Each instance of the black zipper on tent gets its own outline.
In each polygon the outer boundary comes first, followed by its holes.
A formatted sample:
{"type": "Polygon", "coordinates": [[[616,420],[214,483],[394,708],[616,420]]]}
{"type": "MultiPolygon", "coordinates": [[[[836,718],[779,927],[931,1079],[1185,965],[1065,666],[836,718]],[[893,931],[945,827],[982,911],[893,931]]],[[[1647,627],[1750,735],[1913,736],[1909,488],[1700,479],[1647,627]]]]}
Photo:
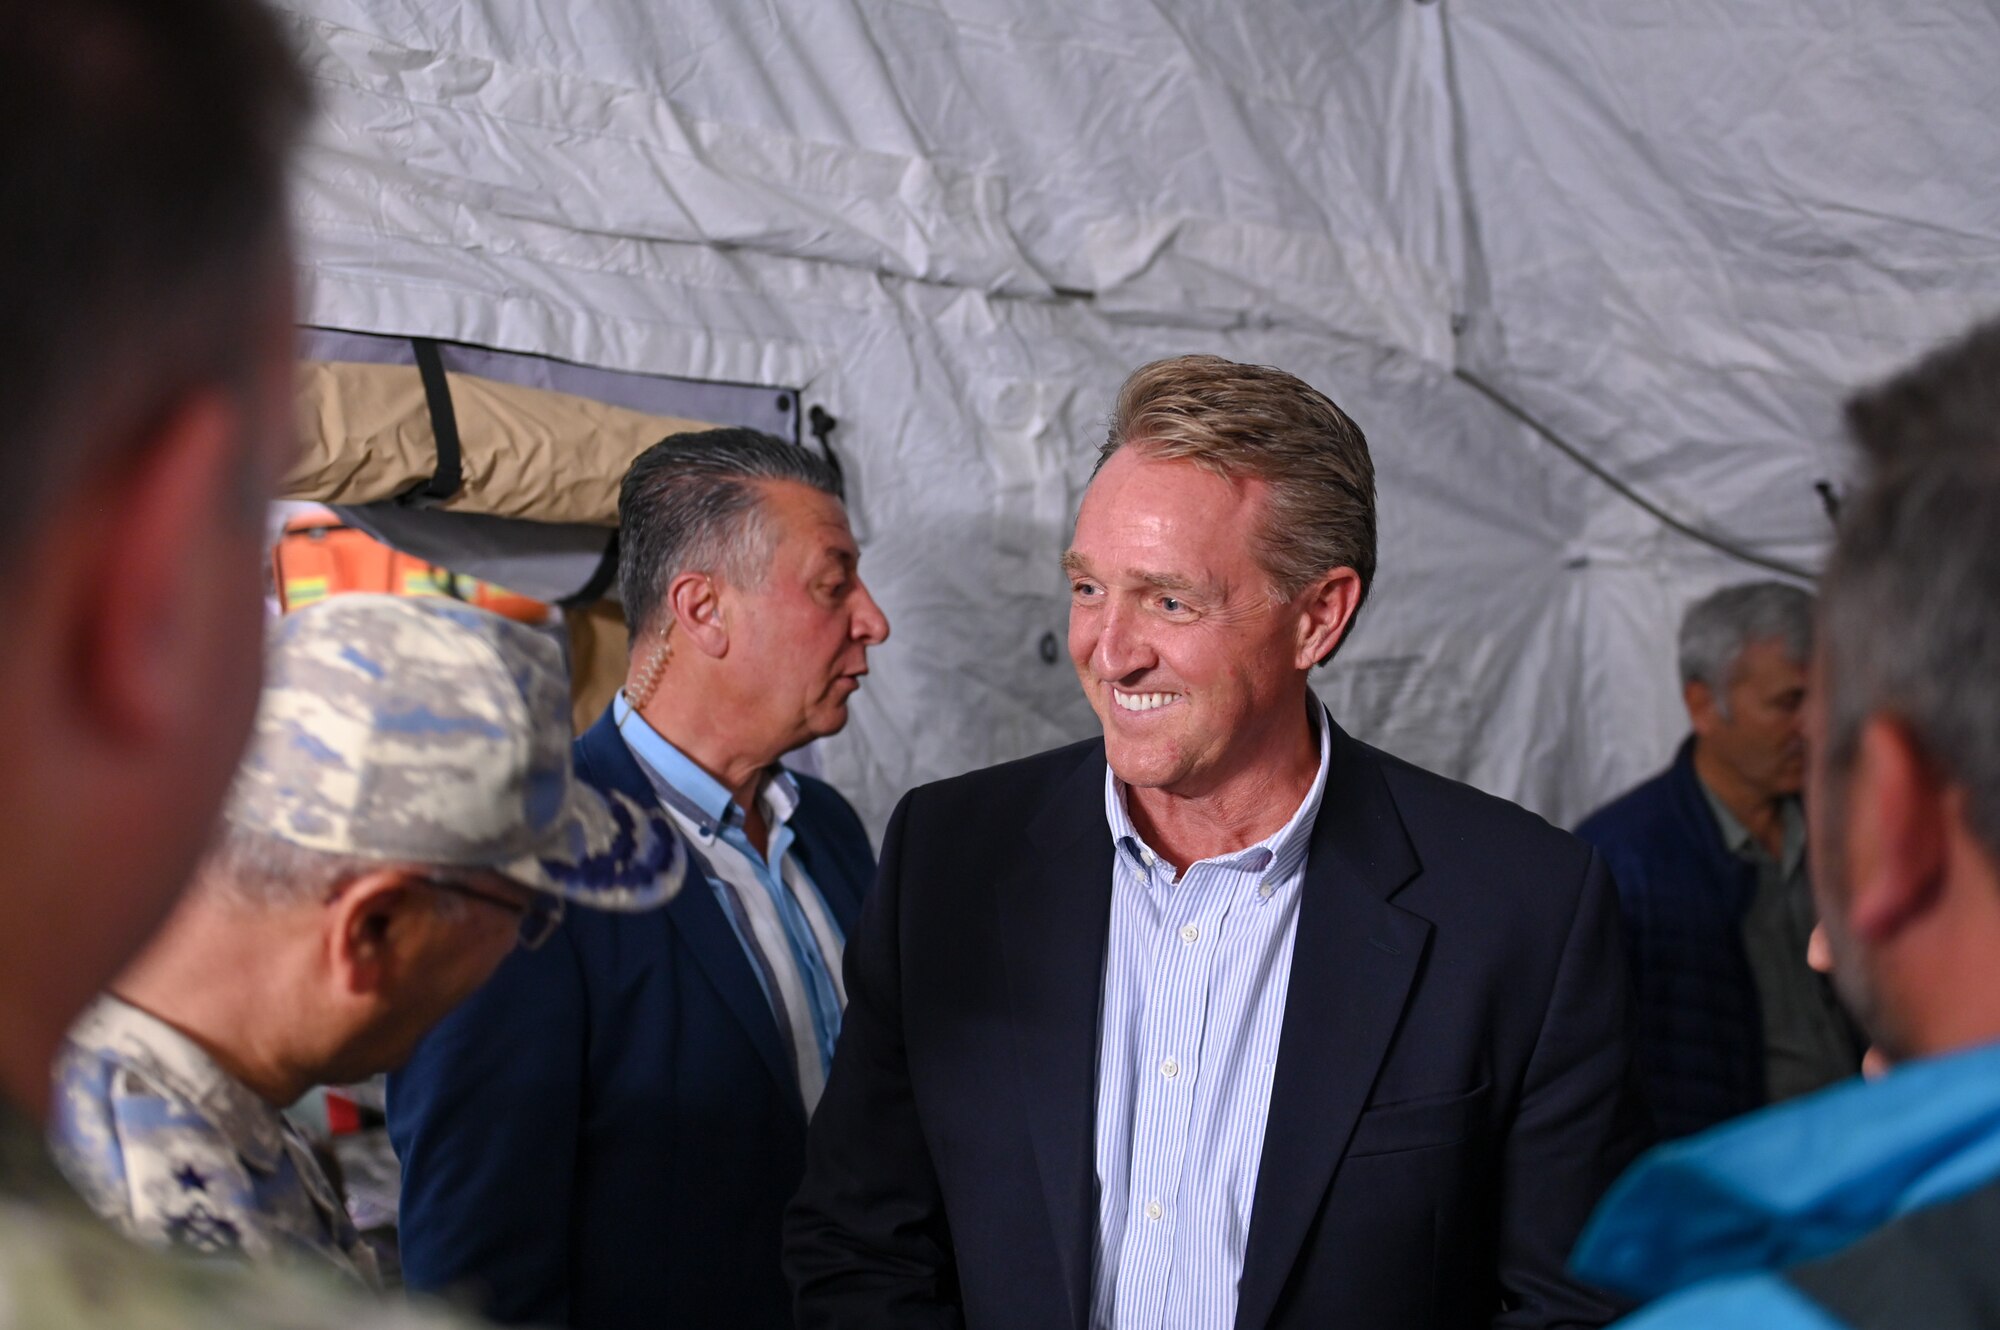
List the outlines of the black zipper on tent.
{"type": "Polygon", "coordinates": [[[411,338],[411,344],[423,386],[436,445],[437,462],[432,477],[399,496],[397,501],[407,506],[424,507],[435,505],[449,499],[459,491],[463,483],[462,447],[448,385],[437,341],[429,338],[411,338]]]}

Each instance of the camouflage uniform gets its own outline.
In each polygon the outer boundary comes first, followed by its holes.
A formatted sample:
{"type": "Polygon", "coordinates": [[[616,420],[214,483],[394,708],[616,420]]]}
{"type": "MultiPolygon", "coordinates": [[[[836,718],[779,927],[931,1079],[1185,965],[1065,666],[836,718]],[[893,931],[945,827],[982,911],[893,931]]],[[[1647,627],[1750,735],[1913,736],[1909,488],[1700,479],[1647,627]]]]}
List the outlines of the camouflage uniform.
{"type": "Polygon", "coordinates": [[[317,1277],[317,1272],[259,1269],[175,1260],[135,1247],[108,1230],[87,1212],[47,1158],[39,1132],[7,1102],[0,1099],[0,1328],[30,1330],[228,1330],[232,1327],[257,1327],[261,1330],[471,1330],[477,1323],[436,1308],[384,1302],[354,1290],[351,1282],[317,1277]]]}
{"type": "Polygon", "coordinates": [[[661,904],[678,889],[684,872],[685,848],[659,812],[576,779],[572,768],[569,686],[559,647],[543,633],[469,606],[442,599],[346,594],[302,609],[275,622],[258,719],[224,814],[229,821],[306,849],[397,863],[490,870],[529,888],[594,908],[641,911],[661,904]]]}
{"type": "Polygon", "coordinates": [[[305,1255],[369,1287],[380,1286],[375,1261],[306,1143],[280,1112],[216,1065],[203,1049],[171,1026],[115,998],[100,998],[73,1027],[57,1064],[50,1139],[59,1164],[93,1208],[126,1235],[151,1245],[260,1261],[305,1255]]]}

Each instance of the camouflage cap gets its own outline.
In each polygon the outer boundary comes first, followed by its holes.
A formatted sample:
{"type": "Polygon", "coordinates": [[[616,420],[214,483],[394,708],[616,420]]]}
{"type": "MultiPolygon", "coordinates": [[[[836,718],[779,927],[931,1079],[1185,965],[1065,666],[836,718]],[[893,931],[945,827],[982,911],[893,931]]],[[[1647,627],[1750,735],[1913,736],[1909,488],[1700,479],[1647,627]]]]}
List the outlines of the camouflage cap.
{"type": "Polygon", "coordinates": [[[685,873],[685,851],[663,816],[614,792],[601,793],[573,775],[569,689],[559,649],[546,634],[452,600],[354,594],[307,606],[273,623],[267,653],[267,677],[251,742],[224,813],[232,823],[305,848],[388,862],[490,870],[530,888],[603,909],[638,910],[661,904],[677,890],[685,873]]]}

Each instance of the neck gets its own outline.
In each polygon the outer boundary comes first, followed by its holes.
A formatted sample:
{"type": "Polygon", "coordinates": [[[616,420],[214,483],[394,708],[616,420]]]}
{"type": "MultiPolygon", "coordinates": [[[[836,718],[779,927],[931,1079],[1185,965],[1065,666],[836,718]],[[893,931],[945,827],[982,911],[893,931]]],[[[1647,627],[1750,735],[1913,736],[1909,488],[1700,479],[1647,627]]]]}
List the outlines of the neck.
{"type": "Polygon", "coordinates": [[[298,1019],[292,988],[279,980],[287,969],[308,961],[276,940],[279,930],[259,926],[263,909],[201,899],[199,886],[158,937],[112,984],[114,995],[170,1025],[201,1047],[222,1070],[276,1108],[289,1105],[321,1079],[299,1062],[286,1035],[287,1024],[298,1019]]]}
{"type": "Polygon", "coordinates": [[[1178,868],[1254,845],[1282,828],[1302,803],[1317,777],[1320,759],[1318,742],[1303,705],[1284,713],[1297,718],[1297,724],[1274,726],[1269,742],[1259,746],[1255,756],[1195,791],[1126,786],[1126,810],[1144,841],[1178,868]]]}
{"type": "Polygon", "coordinates": [[[1769,791],[1745,781],[1732,769],[1718,762],[1703,743],[1697,740],[1694,748],[1693,763],[1696,773],[1706,787],[1774,857],[1781,855],[1784,840],[1783,807],[1788,795],[1769,791]]]}
{"type": "Polygon", "coordinates": [[[717,704],[715,693],[688,680],[676,679],[671,670],[637,713],[657,732],[727,790],[732,800],[750,814],[756,813],[756,797],[764,779],[781,754],[768,744],[737,732],[732,726],[739,713],[735,707],[717,704]]]}

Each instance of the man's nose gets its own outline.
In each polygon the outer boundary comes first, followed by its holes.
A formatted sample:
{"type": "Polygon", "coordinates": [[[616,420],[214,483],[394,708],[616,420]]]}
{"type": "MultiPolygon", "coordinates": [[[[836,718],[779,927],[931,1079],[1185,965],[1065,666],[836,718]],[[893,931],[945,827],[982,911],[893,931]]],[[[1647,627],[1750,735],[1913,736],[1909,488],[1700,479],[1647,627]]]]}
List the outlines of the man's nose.
{"type": "Polygon", "coordinates": [[[885,614],[864,583],[858,583],[852,612],[851,637],[867,646],[880,645],[890,634],[890,626],[885,614]]]}
{"type": "Polygon", "coordinates": [[[1091,654],[1092,666],[1099,678],[1110,680],[1123,678],[1157,663],[1134,612],[1130,608],[1113,604],[1105,607],[1099,619],[1097,635],[1091,654]]]}

